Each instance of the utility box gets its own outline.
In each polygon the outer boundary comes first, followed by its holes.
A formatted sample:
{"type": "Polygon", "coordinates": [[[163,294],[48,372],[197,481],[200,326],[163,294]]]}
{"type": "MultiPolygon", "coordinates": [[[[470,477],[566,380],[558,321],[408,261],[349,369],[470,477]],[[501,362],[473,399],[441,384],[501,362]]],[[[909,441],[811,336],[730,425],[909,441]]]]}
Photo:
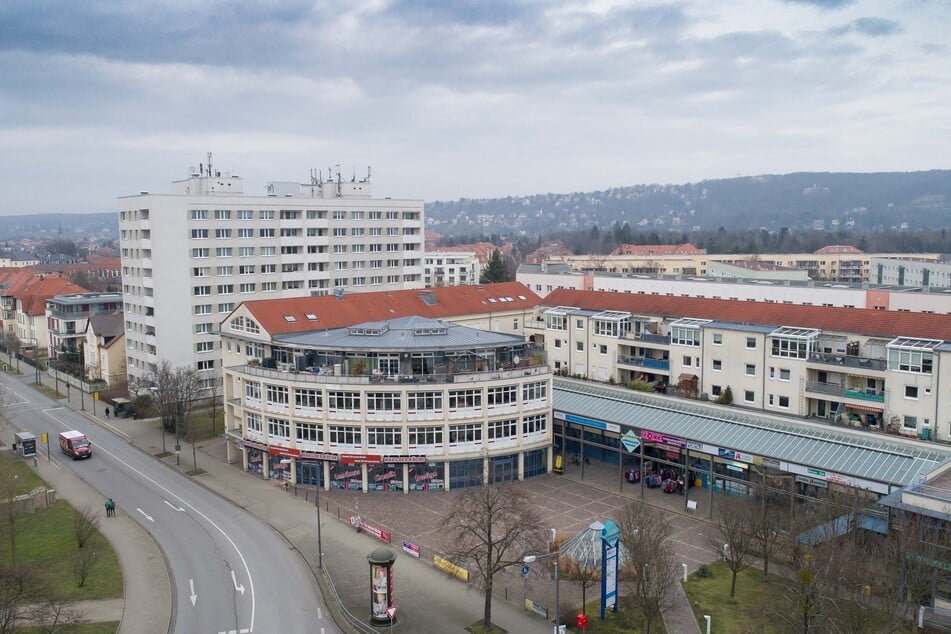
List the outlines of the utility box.
{"type": "Polygon", "coordinates": [[[36,456],[36,437],[32,432],[26,431],[22,431],[15,434],[15,441],[17,450],[20,456],[24,458],[32,457],[36,456]]]}

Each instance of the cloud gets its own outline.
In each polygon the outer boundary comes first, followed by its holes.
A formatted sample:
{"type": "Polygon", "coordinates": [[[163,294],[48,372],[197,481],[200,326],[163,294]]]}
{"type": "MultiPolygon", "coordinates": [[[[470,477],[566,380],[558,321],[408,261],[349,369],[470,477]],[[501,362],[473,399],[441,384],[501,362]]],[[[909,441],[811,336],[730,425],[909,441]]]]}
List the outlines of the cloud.
{"type": "Polygon", "coordinates": [[[855,30],[863,34],[875,37],[880,36],[889,35],[900,32],[902,30],[901,26],[897,21],[883,18],[871,17],[863,17],[853,21],[853,26],[855,30]]]}
{"type": "Polygon", "coordinates": [[[785,2],[798,4],[809,5],[825,9],[833,9],[831,10],[842,8],[853,3],[854,0],[784,0],[785,2]]]}

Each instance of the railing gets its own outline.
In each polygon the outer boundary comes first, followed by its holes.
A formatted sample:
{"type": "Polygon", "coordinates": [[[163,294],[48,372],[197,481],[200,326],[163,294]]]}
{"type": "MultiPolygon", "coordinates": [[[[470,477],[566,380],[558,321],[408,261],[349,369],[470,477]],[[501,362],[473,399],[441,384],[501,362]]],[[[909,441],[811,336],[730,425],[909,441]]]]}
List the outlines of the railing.
{"type": "Polygon", "coordinates": [[[670,372],[670,360],[647,358],[649,357],[635,356],[618,356],[618,364],[630,365],[661,370],[670,372]]]}
{"type": "Polygon", "coordinates": [[[886,370],[887,365],[885,360],[881,359],[869,358],[841,354],[821,353],[811,353],[807,361],[813,363],[818,363],[849,367],[869,370],[882,371],[886,370]]]}
{"type": "Polygon", "coordinates": [[[870,389],[845,389],[842,395],[843,397],[870,401],[883,403],[885,399],[884,394],[876,390],[870,389]]]}
{"type": "Polygon", "coordinates": [[[350,384],[357,385],[380,384],[388,385],[426,383],[456,383],[479,382],[500,379],[509,379],[546,374],[550,371],[545,364],[478,372],[430,374],[392,375],[375,375],[371,374],[351,375],[317,374],[309,371],[281,370],[252,365],[239,366],[233,369],[245,374],[269,379],[320,384],[350,384]]]}
{"type": "Polygon", "coordinates": [[[661,335],[649,333],[628,333],[625,339],[632,339],[639,342],[647,344],[652,344],[665,345],[669,344],[669,337],[666,335],[661,335]]]}
{"type": "Polygon", "coordinates": [[[842,396],[845,391],[844,387],[842,385],[819,382],[810,381],[806,383],[806,391],[811,392],[815,392],[828,395],[837,396],[842,396]]]}

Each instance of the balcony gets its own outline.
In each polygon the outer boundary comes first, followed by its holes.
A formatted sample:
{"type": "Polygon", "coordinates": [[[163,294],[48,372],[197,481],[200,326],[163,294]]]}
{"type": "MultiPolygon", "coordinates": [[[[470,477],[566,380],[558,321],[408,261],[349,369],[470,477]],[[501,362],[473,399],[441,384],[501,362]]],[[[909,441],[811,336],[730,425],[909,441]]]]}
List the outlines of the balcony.
{"type": "Polygon", "coordinates": [[[244,375],[265,378],[277,381],[288,381],[319,384],[337,384],[360,385],[378,384],[382,385],[460,383],[513,379],[529,376],[549,376],[550,370],[546,364],[525,366],[516,368],[469,372],[394,375],[388,376],[375,374],[339,375],[328,373],[319,368],[308,369],[303,371],[267,368],[256,365],[247,365],[230,368],[244,375]]]}
{"type": "Polygon", "coordinates": [[[881,372],[885,371],[887,365],[885,359],[878,359],[854,356],[842,354],[820,353],[812,353],[806,361],[810,364],[831,365],[854,368],[861,370],[868,370],[881,372]]]}
{"type": "Polygon", "coordinates": [[[842,395],[844,398],[848,398],[874,402],[880,403],[884,403],[885,397],[884,393],[878,390],[868,388],[864,389],[847,389],[843,391],[842,395]]]}
{"type": "Polygon", "coordinates": [[[870,388],[852,388],[838,384],[825,383],[812,381],[806,383],[805,391],[839,398],[878,403],[884,403],[885,396],[883,391],[870,388]]]}
{"type": "Polygon", "coordinates": [[[634,340],[641,344],[656,345],[661,345],[665,346],[669,345],[669,336],[650,333],[629,333],[622,339],[634,340]]]}
{"type": "Polygon", "coordinates": [[[670,364],[669,360],[661,359],[656,359],[640,356],[618,356],[618,365],[623,365],[644,368],[666,372],[670,372],[670,364]]]}

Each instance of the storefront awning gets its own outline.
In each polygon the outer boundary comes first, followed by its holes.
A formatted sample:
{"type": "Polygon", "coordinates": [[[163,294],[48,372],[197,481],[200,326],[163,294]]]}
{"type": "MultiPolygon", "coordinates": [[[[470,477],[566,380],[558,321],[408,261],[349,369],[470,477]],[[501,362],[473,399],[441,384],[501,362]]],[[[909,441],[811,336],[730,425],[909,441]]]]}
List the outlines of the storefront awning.
{"type": "Polygon", "coordinates": [[[699,377],[695,374],[685,373],[681,373],[678,378],[679,381],[696,381],[699,377]]]}
{"type": "Polygon", "coordinates": [[[873,412],[878,413],[882,413],[884,409],[880,408],[863,405],[847,404],[846,407],[855,410],[873,412]]]}

